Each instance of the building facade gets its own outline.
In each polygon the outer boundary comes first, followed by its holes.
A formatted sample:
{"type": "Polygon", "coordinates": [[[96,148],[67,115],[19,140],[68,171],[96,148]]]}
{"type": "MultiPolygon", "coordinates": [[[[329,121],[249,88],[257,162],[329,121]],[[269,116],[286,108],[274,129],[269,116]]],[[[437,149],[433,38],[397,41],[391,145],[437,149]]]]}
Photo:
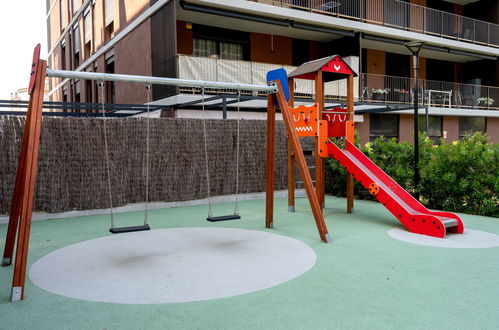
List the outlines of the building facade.
{"type": "MultiPolygon", "coordinates": [[[[499,141],[499,3],[495,0],[283,0],[233,1],[211,0],[47,0],[47,19],[50,68],[57,69],[147,75],[205,80],[263,84],[268,70],[283,66],[289,72],[304,62],[334,54],[346,57],[359,74],[355,84],[356,115],[357,127],[364,143],[381,135],[412,141],[413,68],[411,55],[403,44],[408,41],[421,41],[425,43],[421,51],[419,78],[421,113],[429,116],[420,116],[420,128],[436,139],[443,137],[450,141],[458,139],[468,132],[485,131],[494,143],[499,141]]],[[[92,81],[57,80],[50,81],[50,98],[55,101],[125,103],[147,103],[147,92],[143,85],[128,83],[107,83],[102,88],[92,81]]],[[[155,103],[175,108],[177,116],[196,116],[200,105],[200,90],[162,86],[153,86],[152,98],[155,103]]],[[[341,105],[345,99],[346,86],[340,81],[326,86],[327,106],[341,105]]],[[[249,118],[258,118],[266,104],[262,97],[255,96],[240,103],[249,118]]],[[[295,90],[303,103],[313,97],[313,87],[310,82],[297,81],[295,90]]],[[[223,98],[223,105],[233,109],[236,101],[231,95],[223,98]]],[[[212,108],[223,107],[212,103],[212,108]]]]}

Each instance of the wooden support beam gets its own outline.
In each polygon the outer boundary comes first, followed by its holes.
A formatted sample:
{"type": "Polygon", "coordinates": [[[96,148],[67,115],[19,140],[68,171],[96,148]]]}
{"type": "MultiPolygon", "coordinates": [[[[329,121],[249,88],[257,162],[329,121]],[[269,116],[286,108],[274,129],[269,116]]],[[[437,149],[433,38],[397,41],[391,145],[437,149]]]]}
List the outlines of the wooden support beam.
{"type": "Polygon", "coordinates": [[[273,216],[274,194],[274,188],[275,148],[275,126],[276,98],[274,94],[269,94],[267,99],[268,103],[267,108],[267,119],[266,164],[266,213],[265,228],[273,228],[273,216]]]}
{"type": "MultiPolygon", "coordinates": [[[[354,123],[354,98],[353,94],[354,88],[354,76],[355,75],[351,74],[347,76],[347,100],[348,120],[354,123]]],[[[348,173],[347,176],[347,213],[352,213],[354,206],[354,179],[352,174],[348,173]]],[[[354,137],[347,135],[347,139],[352,143],[354,143],[354,137]]]]}
{"type": "Polygon", "coordinates": [[[312,211],[321,240],[326,243],[331,241],[322,213],[322,209],[320,205],[312,183],[312,180],[297,134],[291,121],[291,115],[280,81],[275,81],[278,88],[277,98],[286,128],[295,157],[305,188],[312,211]]]}
{"type": "MultiPolygon", "coordinates": [[[[294,165],[295,163],[294,154],[292,150],[291,144],[289,140],[289,136],[288,135],[287,147],[288,145],[287,151],[288,159],[287,157],[288,180],[288,212],[295,212],[295,169],[294,165]]],[[[288,78],[288,84],[290,96],[288,103],[290,107],[294,107],[294,78],[288,78]]]]}
{"type": "MultiPolygon", "coordinates": [[[[319,155],[319,147],[318,140],[316,137],[315,146],[315,169],[316,191],[320,205],[323,209],[325,206],[325,177],[324,162],[324,158],[319,155]]],[[[315,103],[317,103],[318,119],[321,120],[322,118],[322,112],[324,109],[324,89],[323,72],[320,70],[315,73],[315,103]]]]}
{"type": "Polygon", "coordinates": [[[32,112],[29,122],[25,129],[28,130],[26,152],[22,174],[20,193],[20,213],[14,272],[13,277],[11,295],[11,301],[23,300],[24,296],[24,291],[26,272],[32,213],[36,180],[36,173],[37,169],[42,119],[42,112],[45,82],[45,77],[47,62],[40,59],[37,68],[35,83],[28,107],[28,112],[32,112]]]}
{"type": "MultiPolygon", "coordinates": [[[[24,178],[24,169],[26,160],[28,136],[30,123],[33,112],[32,111],[28,111],[26,116],[25,127],[23,134],[22,143],[20,150],[16,179],[12,198],[5,244],[2,262],[2,266],[11,266],[14,249],[20,214],[21,208],[21,198],[22,194],[21,187],[23,186],[24,178]]],[[[29,104],[33,103],[33,93],[30,97],[29,104]]]]}

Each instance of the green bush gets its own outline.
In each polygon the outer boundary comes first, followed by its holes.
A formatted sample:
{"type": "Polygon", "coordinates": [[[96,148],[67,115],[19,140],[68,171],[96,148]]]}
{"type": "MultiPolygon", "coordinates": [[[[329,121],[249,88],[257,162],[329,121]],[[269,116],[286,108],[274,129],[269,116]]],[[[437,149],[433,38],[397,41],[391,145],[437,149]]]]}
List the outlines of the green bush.
{"type": "MultiPolygon", "coordinates": [[[[498,169],[499,151],[499,144],[487,144],[487,137],[479,133],[468,136],[463,140],[447,144],[434,145],[433,141],[424,134],[420,134],[420,165],[421,183],[418,188],[421,202],[429,208],[489,216],[499,217],[499,203],[498,199],[499,185],[499,173],[498,169]]],[[[413,146],[406,142],[398,143],[395,138],[388,140],[382,137],[368,143],[361,149],[368,157],[411,194],[415,193],[416,189],[413,184],[413,146]]],[[[338,196],[346,196],[346,171],[336,160],[329,158],[326,162],[326,192],[338,196]]],[[[363,199],[374,199],[357,181],[354,188],[356,198],[363,199]]],[[[360,144],[357,136],[356,145],[360,144]]],[[[341,142],[335,141],[342,148],[341,142]]]]}
{"type": "Polygon", "coordinates": [[[487,144],[487,137],[482,134],[478,133],[465,137],[463,141],[457,141],[450,144],[443,144],[434,148],[428,163],[421,167],[421,173],[422,183],[420,189],[424,204],[432,208],[489,216],[499,217],[499,203],[498,199],[499,185],[499,172],[498,168],[499,154],[499,144],[487,144]]]}

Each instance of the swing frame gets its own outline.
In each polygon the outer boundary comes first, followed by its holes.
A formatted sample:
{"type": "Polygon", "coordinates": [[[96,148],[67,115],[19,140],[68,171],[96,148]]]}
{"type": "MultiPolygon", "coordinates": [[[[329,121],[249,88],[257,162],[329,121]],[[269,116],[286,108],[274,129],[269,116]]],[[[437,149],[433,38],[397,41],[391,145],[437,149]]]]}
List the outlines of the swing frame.
{"type": "Polygon", "coordinates": [[[276,84],[263,85],[242,84],[170,78],[148,76],[57,70],[47,70],[47,61],[40,58],[40,43],[34,49],[28,92],[30,96],[18,165],[14,190],[10,211],[4,251],[2,262],[2,266],[8,266],[12,264],[13,256],[15,251],[15,264],[11,289],[10,302],[24,300],[28,252],[35,188],[42,121],[42,113],[45,81],[46,77],[103,81],[113,81],[130,82],[161,85],[180,86],[202,88],[213,88],[243,90],[248,90],[267,93],[278,93],[276,84]]]}

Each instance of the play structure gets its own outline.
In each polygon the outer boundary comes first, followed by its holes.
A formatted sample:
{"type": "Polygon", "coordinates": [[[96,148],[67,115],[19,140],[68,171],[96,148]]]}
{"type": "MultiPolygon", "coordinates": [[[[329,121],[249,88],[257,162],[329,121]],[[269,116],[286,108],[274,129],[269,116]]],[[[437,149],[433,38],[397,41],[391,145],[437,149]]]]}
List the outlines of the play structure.
{"type": "Polygon", "coordinates": [[[283,116],[289,141],[288,164],[288,203],[290,211],[294,211],[294,162],[297,163],[322,242],[329,242],[330,238],[322,213],[324,202],[324,157],[334,157],[348,171],[347,186],[347,213],[353,212],[353,178],[357,180],[403,224],[411,232],[436,237],[444,238],[447,232],[463,233],[464,229],[463,223],[457,215],[447,212],[433,212],[428,210],[377,166],[354,145],[353,79],[356,74],[340,56],[331,56],[308,62],[299,67],[289,75],[289,81],[284,70],[276,70],[268,74],[268,81],[277,79],[279,93],[269,95],[268,125],[269,137],[267,147],[268,158],[267,167],[267,189],[266,228],[273,227],[273,181],[274,163],[273,156],[275,140],[273,135],[274,125],[275,101],[277,101],[283,116]],[[331,110],[324,110],[324,82],[347,78],[347,109],[335,108],[331,110]],[[315,105],[293,108],[293,79],[307,79],[315,81],[315,105]],[[315,157],[316,185],[314,190],[311,177],[298,137],[315,137],[315,157]],[[340,149],[329,137],[344,138],[346,149],[340,149]]]}
{"type": "MultiPolygon", "coordinates": [[[[304,64],[290,75],[290,88],[288,88],[288,78],[284,69],[270,71],[267,76],[268,85],[257,85],[229,83],[89,72],[47,70],[47,61],[39,58],[40,48],[39,44],[34,51],[29,88],[30,96],[9,219],[2,265],[11,265],[15,249],[15,264],[11,292],[11,301],[23,300],[31,223],[41,131],[44,85],[46,77],[69,79],[95,80],[101,82],[101,95],[103,95],[103,81],[147,83],[148,99],[150,104],[150,86],[154,84],[200,88],[204,113],[205,88],[237,90],[239,103],[241,91],[255,91],[267,94],[266,202],[265,227],[273,228],[275,133],[275,117],[277,106],[282,113],[288,136],[289,148],[288,166],[293,167],[295,161],[298,165],[315,221],[322,241],[331,242],[322,212],[324,200],[324,173],[323,158],[334,157],[350,172],[347,187],[348,194],[347,211],[353,212],[353,179],[355,178],[365,187],[398,219],[412,232],[437,237],[445,237],[446,232],[463,233],[463,223],[455,214],[444,212],[430,212],[359,151],[354,145],[353,87],[354,71],[338,56],[332,56],[304,64]],[[347,78],[347,109],[324,110],[324,82],[347,78]],[[292,108],[294,98],[293,79],[314,79],[316,83],[315,105],[292,108]],[[315,137],[316,183],[315,189],[298,137],[315,137]],[[329,137],[344,137],[346,149],[339,149],[329,137]]],[[[148,220],[149,150],[149,112],[148,108],[146,148],[146,188],[144,222],[141,226],[125,227],[115,227],[113,211],[110,175],[110,158],[108,153],[105,108],[102,98],[102,115],[104,122],[104,145],[110,206],[111,232],[116,233],[150,230],[148,220]]],[[[233,215],[213,216],[210,198],[210,176],[208,164],[208,145],[205,119],[203,119],[204,150],[205,154],[208,206],[209,210],[207,220],[212,222],[239,219],[237,196],[239,189],[238,175],[239,159],[239,120],[237,124],[236,196],[233,215]]],[[[290,170],[289,199],[290,210],[294,210],[294,173],[290,170]]],[[[239,118],[239,105],[237,109],[239,118]]]]}

